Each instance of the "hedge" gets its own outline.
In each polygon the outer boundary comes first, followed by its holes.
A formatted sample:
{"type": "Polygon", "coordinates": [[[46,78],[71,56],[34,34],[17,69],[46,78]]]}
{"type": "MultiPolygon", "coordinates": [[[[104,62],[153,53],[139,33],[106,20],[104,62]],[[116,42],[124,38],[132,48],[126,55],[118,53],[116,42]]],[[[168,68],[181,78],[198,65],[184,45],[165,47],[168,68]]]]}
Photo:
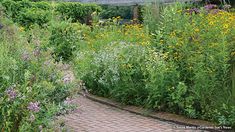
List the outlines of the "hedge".
{"type": "Polygon", "coordinates": [[[2,0],[0,2],[4,8],[5,14],[15,22],[25,27],[29,27],[33,24],[37,24],[41,26],[47,23],[51,20],[52,13],[49,13],[53,10],[55,10],[55,14],[59,15],[62,19],[71,19],[73,23],[74,22],[87,23],[91,18],[91,14],[94,12],[99,12],[101,11],[101,7],[97,5],[93,4],[83,4],[76,2],[57,2],[53,8],[52,4],[49,2],[42,2],[44,1],[38,2],[32,2],[28,0],[19,1],[9,0],[2,0]]]}
{"type": "Polygon", "coordinates": [[[86,23],[88,18],[94,12],[101,12],[101,7],[94,4],[83,4],[76,2],[60,2],[56,7],[56,11],[59,12],[63,19],[69,19],[69,17],[72,21],[73,22],[77,22],[77,21],[82,23],[86,23]]]}

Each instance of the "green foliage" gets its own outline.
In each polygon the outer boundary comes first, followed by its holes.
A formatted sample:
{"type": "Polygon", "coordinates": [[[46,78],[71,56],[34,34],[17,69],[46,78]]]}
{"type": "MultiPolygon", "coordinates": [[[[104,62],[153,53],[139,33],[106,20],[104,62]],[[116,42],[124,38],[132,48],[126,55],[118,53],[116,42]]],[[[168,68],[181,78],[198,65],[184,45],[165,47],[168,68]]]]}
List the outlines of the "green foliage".
{"type": "Polygon", "coordinates": [[[26,9],[22,10],[17,18],[17,23],[18,23],[22,26],[28,28],[33,25],[36,24],[40,26],[41,27],[42,27],[51,20],[51,15],[50,11],[48,11],[40,9],[32,8],[28,8],[30,9],[26,9]]]}
{"type": "Polygon", "coordinates": [[[130,6],[112,6],[104,5],[106,6],[102,6],[102,11],[100,15],[101,18],[106,19],[115,17],[119,16],[124,19],[132,19],[132,7],[130,6]]]}
{"type": "Polygon", "coordinates": [[[151,33],[156,31],[157,29],[158,31],[160,19],[160,14],[163,7],[161,6],[163,6],[161,3],[157,3],[160,1],[156,1],[156,3],[154,4],[147,5],[142,8],[143,16],[144,25],[148,28],[151,33]]]}
{"type": "MultiPolygon", "coordinates": [[[[216,13],[202,9],[188,9],[192,5],[179,4],[175,4],[170,6],[152,7],[145,11],[145,21],[146,27],[150,30],[153,37],[152,46],[155,47],[155,52],[144,46],[140,46],[138,42],[144,39],[137,40],[138,36],[130,35],[138,31],[129,29],[140,28],[134,25],[118,26],[104,22],[104,26],[100,26],[87,34],[84,40],[88,42],[87,47],[91,46],[92,48],[83,49],[77,56],[75,60],[75,68],[79,77],[85,81],[86,85],[91,92],[98,95],[112,98],[124,103],[145,106],[149,108],[176,113],[183,114],[191,118],[199,118],[216,121],[222,125],[234,126],[234,100],[232,93],[231,63],[235,55],[234,44],[234,37],[235,29],[233,24],[235,21],[233,14],[225,11],[220,11],[216,13]],[[129,34],[131,38],[127,39],[129,34]],[[124,36],[121,32],[124,31],[124,36]],[[152,10],[151,8],[157,8],[152,10]],[[135,46],[131,42],[136,44],[135,46]]],[[[118,21],[119,17],[114,19],[118,21]]],[[[143,34],[149,33],[145,31],[143,34]]]]}
{"type": "Polygon", "coordinates": [[[62,60],[64,61],[68,61],[72,59],[73,57],[74,51],[78,50],[79,46],[79,43],[82,39],[82,29],[86,28],[82,25],[77,23],[61,22],[59,23],[55,23],[52,28],[52,32],[49,41],[49,46],[53,48],[53,54],[54,58],[58,61],[62,60]]]}
{"type": "MultiPolygon", "coordinates": [[[[234,27],[232,26],[234,21],[234,16],[230,13],[223,11],[219,11],[219,13],[207,13],[209,11],[201,10],[200,14],[194,12],[190,13],[190,9],[186,10],[184,5],[177,4],[163,8],[160,14],[159,20],[154,23],[159,24],[154,32],[155,40],[153,43],[157,50],[162,52],[167,56],[166,60],[171,62],[177,65],[177,69],[180,73],[180,82],[183,82],[187,89],[183,96],[192,104],[188,105],[188,109],[184,108],[187,115],[194,118],[198,118],[213,119],[219,122],[219,118],[213,113],[216,111],[222,112],[221,104],[231,105],[234,106],[232,95],[232,88],[231,67],[230,60],[234,58],[231,54],[233,54],[234,48],[231,44],[234,43],[234,39],[231,39],[234,34],[234,27]]],[[[172,95],[172,97],[178,102],[183,102],[172,95]]],[[[233,122],[226,122],[227,124],[222,125],[230,125],[235,123],[233,122]]],[[[234,114],[232,110],[227,110],[232,113],[227,114],[232,116],[234,114]]],[[[182,106],[179,103],[178,106],[182,106]]]]}
{"type": "Polygon", "coordinates": [[[49,3],[45,2],[31,2],[27,0],[20,1],[4,0],[2,2],[2,4],[5,9],[6,15],[11,18],[14,22],[18,23],[22,26],[26,27],[27,28],[34,24],[38,24],[38,25],[42,26],[47,23],[51,20],[51,7],[49,3]]]}
{"type": "Polygon", "coordinates": [[[46,35],[44,31],[42,31],[38,28],[34,30],[30,30],[30,32],[33,32],[32,39],[30,42],[27,40],[28,34],[20,30],[16,27],[7,23],[4,19],[4,29],[0,30],[1,34],[0,39],[0,46],[1,44],[0,53],[0,127],[2,131],[46,131],[51,123],[53,118],[56,114],[60,112],[61,108],[68,106],[63,101],[68,97],[72,96],[72,88],[73,84],[64,80],[64,74],[57,66],[53,61],[53,58],[50,57],[50,51],[43,51],[41,43],[40,42],[44,40],[37,35],[40,34],[46,35]]]}
{"type": "Polygon", "coordinates": [[[77,71],[83,72],[81,77],[85,82],[92,93],[107,97],[111,97],[117,100],[128,104],[143,105],[147,104],[150,108],[156,102],[164,98],[163,94],[159,92],[162,91],[163,93],[165,88],[170,88],[175,85],[177,78],[177,72],[173,66],[168,65],[168,63],[163,61],[160,54],[157,53],[147,47],[143,46],[139,46],[126,43],[115,43],[109,46],[108,46],[96,53],[93,53],[92,56],[82,53],[78,54],[79,58],[75,62],[77,71]],[[81,63],[86,65],[82,67],[78,64],[82,64],[81,63]],[[87,59],[93,59],[86,63],[87,59]],[[153,99],[153,96],[158,97],[153,99]]]}
{"type": "Polygon", "coordinates": [[[220,109],[220,111],[216,111],[215,113],[217,116],[218,120],[221,125],[226,124],[229,126],[231,126],[235,127],[235,108],[234,106],[230,106],[225,104],[223,104],[220,109]]]}
{"type": "Polygon", "coordinates": [[[83,4],[76,2],[60,2],[56,7],[56,11],[60,13],[63,19],[70,19],[74,22],[87,23],[88,20],[90,16],[93,12],[97,12],[97,13],[101,11],[101,7],[93,4],[83,4]]]}

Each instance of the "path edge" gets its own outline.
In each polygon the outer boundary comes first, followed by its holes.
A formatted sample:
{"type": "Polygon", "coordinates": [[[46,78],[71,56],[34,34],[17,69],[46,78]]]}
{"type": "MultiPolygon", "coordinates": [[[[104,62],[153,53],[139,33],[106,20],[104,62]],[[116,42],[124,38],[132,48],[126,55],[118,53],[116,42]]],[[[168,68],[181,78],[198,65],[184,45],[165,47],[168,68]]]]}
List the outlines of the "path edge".
{"type": "MultiPolygon", "coordinates": [[[[107,99],[107,98],[104,99],[105,98],[97,96],[87,93],[81,92],[77,93],[82,96],[86,97],[86,98],[99,103],[106,105],[123,110],[134,114],[143,116],[155,119],[166,122],[170,124],[174,124],[186,126],[193,127],[200,127],[200,125],[189,123],[181,121],[174,120],[170,119],[166,119],[158,117],[151,113],[146,114],[139,111],[135,111],[131,109],[124,106],[120,105],[120,103],[111,101],[104,100],[107,99]],[[102,99],[100,98],[104,98],[102,99]]],[[[209,129],[202,129],[202,131],[205,130],[203,131],[218,132],[230,132],[230,130],[225,130],[209,129]]],[[[195,130],[199,130],[201,129],[197,129],[195,130]]],[[[232,129],[231,132],[233,131],[232,129]]]]}

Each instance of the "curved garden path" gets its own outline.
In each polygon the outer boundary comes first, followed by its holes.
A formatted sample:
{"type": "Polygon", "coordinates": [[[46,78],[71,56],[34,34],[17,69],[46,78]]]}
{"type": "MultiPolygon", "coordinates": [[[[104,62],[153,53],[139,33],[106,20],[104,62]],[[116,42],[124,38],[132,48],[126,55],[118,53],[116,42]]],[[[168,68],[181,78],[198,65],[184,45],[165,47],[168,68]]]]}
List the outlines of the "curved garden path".
{"type": "Polygon", "coordinates": [[[77,110],[70,114],[62,117],[65,122],[65,123],[72,131],[79,132],[173,132],[193,132],[196,130],[190,130],[178,129],[174,128],[178,125],[146,117],[138,115],[125,111],[106,105],[87,99],[87,98],[80,95],[80,96],[75,99],[75,103],[79,105],[77,110]]]}

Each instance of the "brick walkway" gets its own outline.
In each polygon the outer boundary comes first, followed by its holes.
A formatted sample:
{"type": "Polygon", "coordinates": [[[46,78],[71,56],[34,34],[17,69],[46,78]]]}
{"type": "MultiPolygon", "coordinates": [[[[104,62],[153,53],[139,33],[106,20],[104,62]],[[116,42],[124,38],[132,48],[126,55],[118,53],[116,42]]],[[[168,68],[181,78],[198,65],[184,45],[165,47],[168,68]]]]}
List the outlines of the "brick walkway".
{"type": "Polygon", "coordinates": [[[66,116],[62,118],[65,120],[66,125],[70,127],[72,131],[81,132],[195,132],[192,130],[177,129],[174,127],[179,126],[174,124],[160,121],[155,119],[150,118],[134,114],[109,106],[96,102],[90,100],[82,96],[80,96],[75,100],[78,105],[79,105],[77,110],[73,113],[66,116]]]}

